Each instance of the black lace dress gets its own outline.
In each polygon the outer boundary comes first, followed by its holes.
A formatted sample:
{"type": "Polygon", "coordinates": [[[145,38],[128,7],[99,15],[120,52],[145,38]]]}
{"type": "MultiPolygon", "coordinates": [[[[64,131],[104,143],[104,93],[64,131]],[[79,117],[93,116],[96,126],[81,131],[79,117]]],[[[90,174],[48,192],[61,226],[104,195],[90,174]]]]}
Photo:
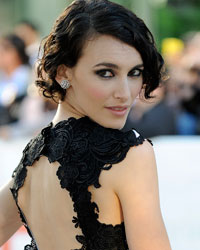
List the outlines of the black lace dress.
{"type": "Polygon", "coordinates": [[[88,186],[92,185],[96,188],[100,188],[99,179],[101,171],[108,171],[112,166],[112,164],[118,163],[124,159],[130,147],[142,144],[144,140],[142,136],[136,136],[135,131],[122,132],[119,130],[105,128],[92,121],[87,117],[77,119],[71,118],[60,122],[53,127],[52,123],[45,128],[33,139],[28,143],[23,152],[23,156],[18,166],[13,173],[14,184],[11,190],[19,210],[22,221],[32,239],[31,244],[26,246],[24,250],[38,250],[37,245],[26,222],[26,219],[18,204],[18,190],[23,186],[28,170],[28,166],[32,166],[34,162],[42,156],[48,157],[49,162],[53,162],[57,161],[60,165],[57,172],[57,177],[59,178],[61,188],[66,190],[69,193],[73,203],[74,210],[77,216],[72,218],[75,228],[80,227],[83,235],[77,235],[76,239],[82,246],[79,250],[127,250],[128,247],[126,239],[124,223],[118,224],[114,226],[102,223],[97,220],[99,211],[97,204],[91,201],[91,194],[88,190],[88,186]]]}

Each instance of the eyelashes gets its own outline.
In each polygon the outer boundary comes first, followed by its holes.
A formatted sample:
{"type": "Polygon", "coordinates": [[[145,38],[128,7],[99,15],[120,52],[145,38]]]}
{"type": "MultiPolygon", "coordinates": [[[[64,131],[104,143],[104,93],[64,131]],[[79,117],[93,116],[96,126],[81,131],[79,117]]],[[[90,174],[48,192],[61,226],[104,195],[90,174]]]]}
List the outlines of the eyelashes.
{"type": "Polygon", "coordinates": [[[136,77],[139,76],[137,77],[141,76],[144,70],[140,68],[136,68],[132,70],[128,73],[128,76],[135,77],[136,77]]]}
{"type": "MultiPolygon", "coordinates": [[[[95,70],[95,74],[102,78],[107,79],[109,79],[115,76],[115,72],[111,69],[101,69],[96,71],[95,70]]],[[[140,77],[143,73],[144,70],[140,68],[136,68],[132,69],[129,73],[128,71],[128,76],[131,77],[140,77]]]]}
{"type": "Polygon", "coordinates": [[[114,73],[113,70],[109,69],[100,69],[102,70],[97,70],[95,73],[99,76],[103,78],[108,78],[106,79],[113,77],[114,77],[114,73]]]}

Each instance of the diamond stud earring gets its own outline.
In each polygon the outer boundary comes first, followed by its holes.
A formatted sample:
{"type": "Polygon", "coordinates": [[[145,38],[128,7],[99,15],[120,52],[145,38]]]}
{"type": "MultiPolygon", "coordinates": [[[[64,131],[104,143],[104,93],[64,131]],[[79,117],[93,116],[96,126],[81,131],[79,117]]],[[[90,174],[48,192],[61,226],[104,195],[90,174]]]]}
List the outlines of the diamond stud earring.
{"type": "Polygon", "coordinates": [[[65,79],[63,80],[62,80],[60,84],[63,89],[68,89],[71,85],[69,81],[65,79]]]}

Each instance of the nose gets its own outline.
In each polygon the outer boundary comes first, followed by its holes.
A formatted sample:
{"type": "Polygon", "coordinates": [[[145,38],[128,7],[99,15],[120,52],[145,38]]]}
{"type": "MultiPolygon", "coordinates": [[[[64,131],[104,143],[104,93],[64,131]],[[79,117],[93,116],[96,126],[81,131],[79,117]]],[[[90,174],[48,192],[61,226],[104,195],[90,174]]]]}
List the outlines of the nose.
{"type": "Polygon", "coordinates": [[[131,97],[131,93],[129,83],[127,79],[120,79],[122,80],[118,80],[120,81],[116,83],[116,87],[114,93],[114,98],[119,99],[124,102],[126,102],[131,97]]]}

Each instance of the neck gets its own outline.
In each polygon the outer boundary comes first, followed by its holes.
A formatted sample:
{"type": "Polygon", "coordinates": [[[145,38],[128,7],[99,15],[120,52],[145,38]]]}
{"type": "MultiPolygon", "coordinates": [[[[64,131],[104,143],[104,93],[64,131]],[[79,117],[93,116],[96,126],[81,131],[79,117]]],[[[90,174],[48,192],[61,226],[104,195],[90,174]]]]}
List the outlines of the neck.
{"type": "Polygon", "coordinates": [[[63,120],[66,120],[71,117],[78,118],[85,116],[78,111],[70,104],[68,103],[70,102],[64,101],[60,103],[59,103],[55,117],[54,116],[52,123],[53,121],[53,125],[54,125],[59,122],[63,120]]]}

